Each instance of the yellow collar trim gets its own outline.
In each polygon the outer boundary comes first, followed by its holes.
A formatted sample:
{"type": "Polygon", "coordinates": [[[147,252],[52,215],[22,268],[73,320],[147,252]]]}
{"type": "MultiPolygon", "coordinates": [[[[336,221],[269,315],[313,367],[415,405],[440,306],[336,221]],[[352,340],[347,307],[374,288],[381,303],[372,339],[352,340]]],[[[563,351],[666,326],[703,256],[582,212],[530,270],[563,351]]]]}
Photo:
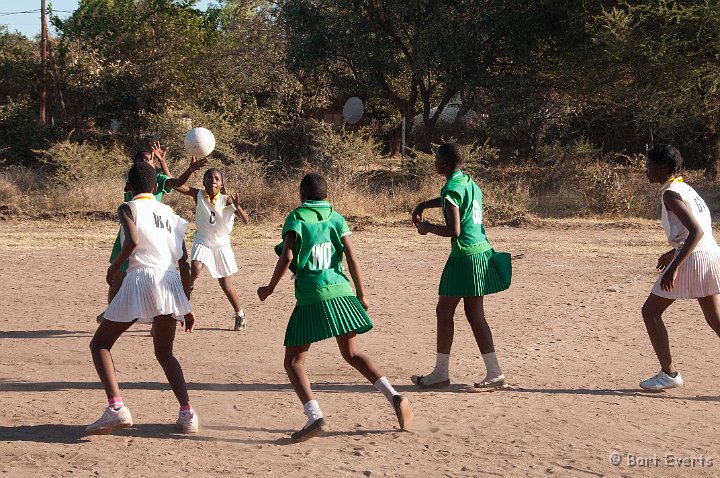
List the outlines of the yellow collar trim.
{"type": "Polygon", "coordinates": [[[137,195],[132,198],[134,200],[155,200],[155,196],[153,194],[149,193],[142,193],[137,195]]]}
{"type": "Polygon", "coordinates": [[[683,181],[682,175],[677,177],[673,177],[669,179],[662,185],[661,190],[665,190],[669,188],[672,184],[678,183],[682,183],[683,181]]]}
{"type": "Polygon", "coordinates": [[[205,192],[205,198],[214,205],[215,205],[217,201],[221,195],[221,193],[219,190],[218,193],[217,193],[211,198],[207,192],[205,192]]]}

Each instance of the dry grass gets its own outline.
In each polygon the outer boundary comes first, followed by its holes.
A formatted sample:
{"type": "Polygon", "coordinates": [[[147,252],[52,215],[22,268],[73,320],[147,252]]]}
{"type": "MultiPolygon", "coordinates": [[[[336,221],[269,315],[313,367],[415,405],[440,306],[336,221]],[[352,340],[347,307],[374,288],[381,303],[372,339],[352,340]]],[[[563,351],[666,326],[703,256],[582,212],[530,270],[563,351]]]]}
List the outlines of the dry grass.
{"type": "MultiPolygon", "coordinates": [[[[471,172],[483,190],[486,222],[494,224],[530,217],[545,218],[642,218],[655,219],[659,217],[658,189],[647,182],[642,171],[635,167],[611,166],[600,162],[582,166],[575,164],[562,167],[496,167],[471,172]]],[[[55,181],[48,170],[13,167],[0,171],[0,215],[36,218],[62,217],[112,218],[122,197],[123,175],[114,168],[106,176],[96,175],[80,181],[55,181]]],[[[357,224],[391,224],[408,220],[410,211],[421,201],[437,196],[444,181],[436,175],[410,176],[402,171],[385,169],[345,175],[329,181],[329,198],[337,210],[357,224]]],[[[239,191],[243,205],[249,212],[254,223],[281,223],[287,213],[299,204],[298,186],[302,171],[284,176],[275,175],[260,161],[249,157],[230,165],[209,164],[223,171],[227,191],[239,191]]],[[[689,172],[685,180],[697,188],[712,210],[720,211],[720,190],[696,172],[689,172]]],[[[182,216],[193,220],[195,207],[192,199],[175,192],[163,199],[182,216]]],[[[174,173],[179,175],[187,166],[186,161],[170,164],[174,173]]],[[[199,171],[188,183],[200,188],[202,175],[199,171]]],[[[439,214],[430,214],[429,218],[440,219],[439,214]]]]}

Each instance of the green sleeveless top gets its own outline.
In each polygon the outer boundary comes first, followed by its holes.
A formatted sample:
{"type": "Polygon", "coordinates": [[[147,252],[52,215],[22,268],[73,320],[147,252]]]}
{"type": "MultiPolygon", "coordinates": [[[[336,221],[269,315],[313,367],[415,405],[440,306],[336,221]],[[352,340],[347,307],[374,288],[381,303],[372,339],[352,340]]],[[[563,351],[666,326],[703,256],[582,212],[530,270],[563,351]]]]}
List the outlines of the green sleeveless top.
{"type": "MultiPolygon", "coordinates": [[[[308,200],[288,215],[282,230],[282,236],[291,231],[296,232],[296,240],[293,252],[294,257],[290,268],[295,274],[295,294],[298,305],[306,305],[338,297],[354,295],[350,282],[344,273],[342,263],[344,247],[340,238],[351,233],[344,217],[333,210],[329,202],[308,200]]],[[[283,250],[280,244],[276,251],[283,250]]]]}
{"type": "Polygon", "coordinates": [[[466,256],[488,251],[491,247],[486,236],[482,221],[483,212],[482,207],[482,192],[475,182],[466,174],[458,170],[449,178],[441,190],[441,206],[446,225],[447,221],[445,210],[446,201],[459,208],[460,222],[460,236],[451,238],[452,250],[450,256],[466,256]]]}

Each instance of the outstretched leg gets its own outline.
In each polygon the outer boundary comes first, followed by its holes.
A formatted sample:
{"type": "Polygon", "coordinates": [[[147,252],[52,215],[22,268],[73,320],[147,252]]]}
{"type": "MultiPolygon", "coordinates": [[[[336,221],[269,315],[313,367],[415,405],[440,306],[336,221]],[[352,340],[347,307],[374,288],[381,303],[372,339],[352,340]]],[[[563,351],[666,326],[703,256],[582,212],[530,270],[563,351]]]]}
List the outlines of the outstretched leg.
{"type": "Polygon", "coordinates": [[[363,375],[370,383],[374,383],[383,376],[379,370],[368,356],[359,352],[357,345],[357,334],[352,332],[336,337],[336,339],[339,349],[344,360],[363,375]]]}
{"type": "Polygon", "coordinates": [[[440,296],[436,308],[437,333],[436,344],[436,364],[434,369],[429,375],[415,375],[411,376],[411,381],[421,388],[439,388],[448,386],[450,384],[449,373],[449,363],[450,353],[454,337],[454,316],[456,308],[460,301],[461,297],[440,296]]]}
{"type": "Polygon", "coordinates": [[[698,298],[698,302],[703,312],[706,322],[720,338],[720,295],[707,296],[709,297],[698,298]]]}
{"type": "Polygon", "coordinates": [[[652,294],[650,294],[642,308],[642,316],[652,345],[661,366],[661,371],[654,376],[640,383],[640,387],[644,389],[657,391],[682,386],[683,382],[681,375],[674,368],[670,351],[669,340],[666,328],[661,316],[667,308],[674,302],[674,299],[668,299],[652,294]]]}
{"type": "Polygon", "coordinates": [[[368,356],[359,352],[357,342],[357,334],[354,332],[335,337],[342,356],[345,361],[357,370],[380,391],[393,406],[402,430],[409,428],[413,420],[414,415],[410,407],[408,399],[400,395],[393,387],[387,379],[368,356]]]}

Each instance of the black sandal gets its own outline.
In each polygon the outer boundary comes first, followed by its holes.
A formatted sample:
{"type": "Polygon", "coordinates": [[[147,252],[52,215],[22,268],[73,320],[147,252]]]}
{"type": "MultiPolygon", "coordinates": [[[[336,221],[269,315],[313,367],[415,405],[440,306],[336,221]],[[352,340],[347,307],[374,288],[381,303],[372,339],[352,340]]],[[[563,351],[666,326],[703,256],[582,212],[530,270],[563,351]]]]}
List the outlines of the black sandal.
{"type": "Polygon", "coordinates": [[[449,379],[431,384],[427,384],[422,381],[425,376],[423,375],[411,375],[411,381],[420,388],[425,389],[435,389],[448,387],[451,384],[449,379]]]}

